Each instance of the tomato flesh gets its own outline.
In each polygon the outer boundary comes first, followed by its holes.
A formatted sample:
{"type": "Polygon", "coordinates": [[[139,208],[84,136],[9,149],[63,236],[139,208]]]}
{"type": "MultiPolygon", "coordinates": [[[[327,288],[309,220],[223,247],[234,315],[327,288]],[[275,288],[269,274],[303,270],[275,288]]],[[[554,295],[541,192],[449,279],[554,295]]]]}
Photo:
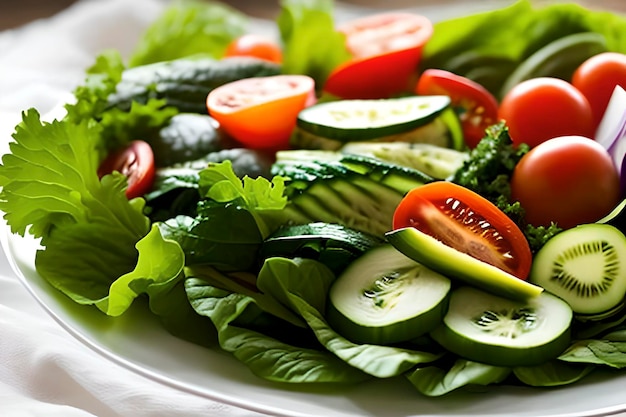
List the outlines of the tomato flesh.
{"type": "Polygon", "coordinates": [[[295,127],[298,113],[304,108],[312,104],[315,96],[314,82],[312,78],[304,75],[279,75],[275,76],[248,78],[232,82],[219,87],[211,91],[207,98],[207,108],[210,115],[219,122],[224,131],[240,143],[251,149],[284,149],[288,148],[291,133],[295,127]]]}
{"type": "Polygon", "coordinates": [[[615,87],[619,85],[626,88],[626,55],[621,53],[613,52],[607,52],[593,56],[581,64],[574,73],[572,79],[572,83],[588,100],[591,106],[595,128],[599,125],[615,87]]]}
{"type": "Polygon", "coordinates": [[[450,182],[440,181],[412,189],[399,204],[394,214],[393,228],[413,227],[435,238],[441,242],[457,250],[503,270],[521,279],[526,279],[530,270],[531,262],[531,253],[527,240],[517,225],[492,203],[470,190],[450,182]]]}
{"type": "Polygon", "coordinates": [[[98,177],[100,178],[115,171],[119,172],[127,178],[128,184],[125,193],[128,199],[142,196],[151,190],[154,181],[155,171],[154,153],[151,147],[147,142],[140,140],[136,140],[131,142],[125,147],[108,155],[100,165],[98,171],[98,177]]]}
{"type": "Polygon", "coordinates": [[[597,142],[589,138],[573,136],[550,139],[532,149],[520,159],[513,172],[511,180],[512,201],[519,201],[525,212],[525,220],[534,226],[548,226],[553,222],[563,228],[570,228],[579,224],[595,222],[611,211],[620,202],[620,181],[618,172],[607,151],[597,142]]]}
{"type": "Polygon", "coordinates": [[[423,47],[432,35],[433,29],[432,23],[426,17],[410,13],[391,12],[373,15],[354,20],[339,28],[346,37],[346,46],[352,55],[352,59],[336,68],[329,76],[324,86],[326,92],[344,99],[364,99],[387,98],[395,94],[410,90],[410,83],[420,61],[423,47]]]}
{"type": "Polygon", "coordinates": [[[452,106],[456,109],[462,124],[465,142],[470,149],[475,147],[485,135],[485,129],[497,122],[498,114],[498,103],[495,97],[481,85],[467,78],[448,71],[437,69],[427,69],[421,75],[415,88],[415,92],[420,95],[446,95],[450,97],[452,106]]]}
{"type": "Polygon", "coordinates": [[[227,47],[225,53],[225,57],[244,56],[257,58],[276,63],[282,63],[282,50],[276,42],[262,36],[255,34],[245,34],[233,40],[227,47]]]}
{"type": "Polygon", "coordinates": [[[548,77],[541,77],[524,81],[512,88],[501,101],[499,111],[499,118],[504,120],[508,126],[510,135],[514,144],[526,143],[531,148],[547,140],[560,136],[575,135],[589,137],[593,137],[595,131],[590,104],[583,94],[567,81],[548,77]]]}

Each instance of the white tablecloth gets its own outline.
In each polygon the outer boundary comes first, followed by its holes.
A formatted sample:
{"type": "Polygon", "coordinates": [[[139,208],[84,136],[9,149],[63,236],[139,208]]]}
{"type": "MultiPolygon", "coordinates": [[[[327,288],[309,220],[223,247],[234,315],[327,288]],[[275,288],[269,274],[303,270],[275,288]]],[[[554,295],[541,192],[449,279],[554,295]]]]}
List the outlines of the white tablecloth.
{"type": "MultiPolygon", "coordinates": [[[[255,413],[182,392],[145,378],[104,358],[76,340],[51,318],[26,290],[11,270],[4,254],[0,252],[0,416],[13,417],[23,416],[68,417],[131,417],[260,416],[255,413]]],[[[83,81],[85,68],[92,64],[96,53],[107,48],[116,48],[126,56],[146,26],[163,9],[165,2],[161,0],[83,0],[57,16],[31,23],[21,28],[0,33],[0,139],[0,152],[5,153],[7,141],[23,110],[34,106],[43,114],[54,108],[66,94],[83,81]]],[[[356,9],[342,8],[338,14],[339,18],[355,13],[356,9]]],[[[467,2],[463,11],[487,6],[467,2]]],[[[258,29],[262,29],[263,22],[254,21],[258,29]]]]}

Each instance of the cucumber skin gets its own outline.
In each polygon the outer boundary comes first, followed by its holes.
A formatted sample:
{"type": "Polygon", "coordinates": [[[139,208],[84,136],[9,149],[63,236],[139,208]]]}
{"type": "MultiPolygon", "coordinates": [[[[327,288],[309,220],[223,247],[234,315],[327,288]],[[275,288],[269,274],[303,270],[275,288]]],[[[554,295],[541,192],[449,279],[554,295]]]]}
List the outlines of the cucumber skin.
{"type": "Polygon", "coordinates": [[[492,293],[512,299],[522,301],[540,295],[543,288],[513,276],[497,268],[447,246],[433,238],[411,227],[391,231],[386,234],[388,241],[404,254],[422,264],[451,278],[463,281],[492,293]]]}
{"type": "Polygon", "coordinates": [[[523,366],[531,366],[540,365],[558,357],[561,354],[570,346],[571,340],[571,327],[550,343],[541,346],[542,353],[529,357],[529,353],[530,349],[526,347],[520,348],[514,348],[495,345],[489,345],[477,344],[442,324],[430,332],[430,336],[438,343],[449,351],[470,360],[496,366],[512,367],[523,366]],[[453,351],[449,346],[459,346],[453,351]],[[490,358],[486,362],[484,358],[490,358]]]}
{"type": "Polygon", "coordinates": [[[337,308],[329,301],[326,313],[327,320],[338,334],[355,343],[381,345],[390,345],[413,340],[428,334],[438,327],[442,321],[448,309],[450,294],[450,292],[443,300],[428,311],[416,317],[390,325],[382,327],[364,326],[348,318],[337,310],[337,308]],[[390,335],[399,335],[392,337],[390,335]]]}
{"type": "MultiPolygon", "coordinates": [[[[475,341],[453,330],[445,324],[445,316],[440,325],[430,332],[430,336],[445,349],[467,359],[495,366],[511,367],[540,365],[558,357],[570,346],[572,338],[572,320],[564,331],[548,343],[537,346],[525,346],[517,348],[509,346],[489,345],[475,341]]],[[[545,292],[542,297],[558,297],[545,292]]]]}

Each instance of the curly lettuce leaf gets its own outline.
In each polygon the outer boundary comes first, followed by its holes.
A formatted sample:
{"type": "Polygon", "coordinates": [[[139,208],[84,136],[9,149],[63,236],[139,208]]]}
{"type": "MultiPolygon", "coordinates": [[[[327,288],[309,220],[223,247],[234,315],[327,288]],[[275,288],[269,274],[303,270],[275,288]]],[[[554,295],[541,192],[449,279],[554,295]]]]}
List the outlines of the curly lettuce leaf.
{"type": "Polygon", "coordinates": [[[139,41],[129,59],[129,63],[131,67],[180,58],[188,56],[201,54],[216,58],[222,57],[228,44],[235,38],[244,34],[248,20],[246,16],[226,4],[215,2],[188,1],[184,2],[179,2],[171,6],[155,21],[149,26],[139,41]]]}
{"type": "Polygon", "coordinates": [[[276,212],[280,213],[286,207],[288,198],[284,195],[285,189],[285,179],[277,175],[270,181],[264,177],[252,178],[245,175],[242,180],[234,173],[231,162],[227,160],[220,163],[210,163],[208,167],[199,173],[199,191],[202,196],[223,204],[231,202],[235,202],[242,208],[250,212],[254,217],[263,238],[267,237],[283,220],[276,220],[276,212]]]}
{"type": "Polygon", "coordinates": [[[108,296],[100,300],[95,305],[109,316],[118,316],[125,312],[139,295],[144,294],[158,293],[162,290],[167,288],[162,285],[171,283],[181,278],[185,262],[184,252],[175,241],[164,239],[160,233],[157,225],[153,225],[149,233],[137,242],[138,258],[135,268],[130,272],[119,277],[110,286],[108,296]]]}
{"type": "Polygon", "coordinates": [[[89,121],[78,123],[65,121],[42,122],[36,109],[23,113],[23,120],[16,128],[10,147],[11,153],[4,155],[0,167],[0,208],[12,232],[22,235],[29,233],[38,238],[46,249],[37,252],[35,263],[39,274],[54,286],[80,304],[93,304],[101,301],[107,297],[111,283],[134,268],[139,255],[135,245],[150,231],[149,219],[143,214],[144,199],[128,200],[125,195],[126,178],[117,172],[99,179],[97,173],[101,127],[89,121]]]}
{"type": "Polygon", "coordinates": [[[148,140],[158,134],[159,129],[166,125],[179,111],[174,107],[167,105],[166,100],[150,99],[145,103],[133,102],[129,109],[121,109],[110,105],[109,98],[115,91],[126,69],[119,52],[114,50],[107,50],[97,56],[94,64],[87,69],[85,81],[74,90],[74,101],[65,105],[66,113],[65,119],[77,123],[92,119],[98,122],[102,129],[100,135],[102,139],[101,156],[105,155],[109,151],[120,147],[137,138],[148,140]]]}

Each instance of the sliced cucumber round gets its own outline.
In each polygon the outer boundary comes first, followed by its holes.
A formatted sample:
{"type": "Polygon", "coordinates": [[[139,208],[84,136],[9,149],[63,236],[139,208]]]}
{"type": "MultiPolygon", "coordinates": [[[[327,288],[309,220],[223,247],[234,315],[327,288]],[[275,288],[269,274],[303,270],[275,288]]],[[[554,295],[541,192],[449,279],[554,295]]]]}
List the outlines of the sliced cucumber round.
{"type": "Polygon", "coordinates": [[[362,100],[343,100],[324,102],[306,108],[299,113],[297,120],[297,126],[306,131],[326,138],[346,141],[361,140],[368,140],[406,132],[429,123],[450,106],[450,97],[443,96],[411,96],[398,98],[362,100]]]}
{"type": "Polygon", "coordinates": [[[441,324],[431,332],[432,338],[449,351],[467,359],[497,366],[528,366],[541,364],[560,355],[570,344],[573,313],[568,304],[559,298],[546,292],[525,302],[516,301],[494,295],[470,286],[462,286],[452,291],[448,311],[441,324]]]}
{"type": "Polygon", "coordinates": [[[496,267],[457,250],[422,232],[412,227],[408,227],[389,231],[386,235],[389,242],[401,252],[418,262],[453,279],[458,279],[498,295],[513,299],[524,300],[538,295],[543,291],[541,287],[518,278],[496,267]]]}
{"type": "Polygon", "coordinates": [[[585,224],[563,231],[552,238],[539,250],[534,259],[529,278],[530,281],[542,287],[565,300],[577,314],[594,315],[612,310],[622,302],[626,294],[626,237],[614,226],[607,224],[585,224]]]}
{"type": "Polygon", "coordinates": [[[329,292],[329,302],[327,318],[332,327],[341,335],[354,342],[387,345],[415,339],[431,331],[441,322],[447,308],[448,295],[452,285],[449,279],[417,263],[396,250],[393,246],[386,244],[370,250],[353,262],[334,282],[329,292]]]}

